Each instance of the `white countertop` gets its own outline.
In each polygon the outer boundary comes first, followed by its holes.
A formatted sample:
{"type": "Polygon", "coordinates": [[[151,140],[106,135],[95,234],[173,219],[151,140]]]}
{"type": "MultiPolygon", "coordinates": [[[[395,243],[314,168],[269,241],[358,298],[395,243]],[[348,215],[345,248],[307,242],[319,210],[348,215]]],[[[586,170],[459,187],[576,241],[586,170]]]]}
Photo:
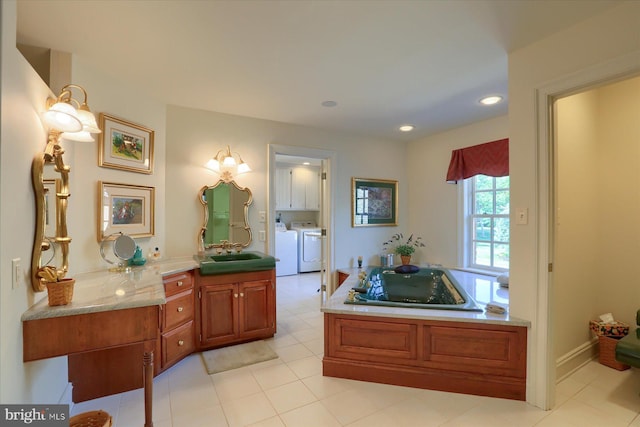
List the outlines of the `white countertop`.
{"type": "MultiPolygon", "coordinates": [[[[450,321],[475,322],[530,327],[529,321],[510,316],[508,311],[503,315],[481,312],[396,307],[372,306],[353,304],[344,304],[348,291],[358,284],[358,273],[361,269],[338,269],[350,275],[345,281],[334,293],[322,307],[321,311],[328,313],[401,318],[450,321]]],[[[483,310],[487,303],[496,303],[508,307],[509,300],[508,289],[500,287],[494,276],[490,276],[453,269],[448,269],[459,283],[483,310]]]]}
{"type": "Polygon", "coordinates": [[[22,314],[21,320],[23,321],[115,310],[165,304],[166,303],[162,276],[191,270],[199,266],[192,258],[175,258],[153,262],[137,267],[133,267],[127,272],[110,272],[106,269],[99,271],[79,274],[73,277],[76,280],[71,304],[49,307],[47,296],[35,304],[22,314]]]}

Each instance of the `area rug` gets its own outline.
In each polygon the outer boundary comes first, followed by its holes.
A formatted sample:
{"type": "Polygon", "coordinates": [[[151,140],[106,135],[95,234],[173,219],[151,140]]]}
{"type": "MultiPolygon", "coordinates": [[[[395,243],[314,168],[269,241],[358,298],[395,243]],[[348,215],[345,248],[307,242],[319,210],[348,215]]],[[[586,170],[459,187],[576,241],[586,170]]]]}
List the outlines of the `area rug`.
{"type": "Polygon", "coordinates": [[[263,341],[256,341],[207,351],[201,353],[209,374],[213,374],[254,364],[278,358],[278,355],[263,341]]]}

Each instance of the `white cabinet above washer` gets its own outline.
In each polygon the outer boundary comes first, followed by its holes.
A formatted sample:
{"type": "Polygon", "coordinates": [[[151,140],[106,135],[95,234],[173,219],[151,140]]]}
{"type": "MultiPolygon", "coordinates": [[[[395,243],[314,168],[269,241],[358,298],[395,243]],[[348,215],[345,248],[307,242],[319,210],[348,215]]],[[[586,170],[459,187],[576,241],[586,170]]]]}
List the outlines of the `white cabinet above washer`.
{"type": "Polygon", "coordinates": [[[275,180],[276,188],[276,210],[320,210],[320,169],[315,167],[277,167],[275,180]]]}

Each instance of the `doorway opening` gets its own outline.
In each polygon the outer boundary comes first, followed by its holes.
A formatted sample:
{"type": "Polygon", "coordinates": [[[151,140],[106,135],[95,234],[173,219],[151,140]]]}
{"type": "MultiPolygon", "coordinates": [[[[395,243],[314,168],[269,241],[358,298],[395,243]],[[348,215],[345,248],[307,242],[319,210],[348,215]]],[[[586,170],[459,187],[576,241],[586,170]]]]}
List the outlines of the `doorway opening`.
{"type": "MultiPolygon", "coordinates": [[[[555,272],[563,268],[564,261],[555,253],[558,249],[556,240],[558,231],[555,226],[558,218],[564,223],[577,219],[567,217],[557,210],[556,189],[556,178],[558,174],[556,153],[558,141],[556,132],[563,124],[557,116],[556,103],[560,99],[625,80],[637,77],[640,72],[637,55],[631,55],[613,60],[542,87],[537,90],[538,121],[537,194],[537,209],[540,214],[536,225],[537,231],[537,297],[536,310],[539,314],[531,339],[537,344],[530,349],[532,370],[537,378],[528,393],[528,401],[544,409],[552,409],[555,405],[555,392],[558,375],[566,376],[573,371],[560,372],[557,365],[564,362],[563,357],[592,351],[588,342],[559,357],[556,350],[556,329],[565,326],[558,323],[557,310],[561,310],[555,297],[556,288],[561,286],[555,272]]],[[[582,186],[581,191],[589,190],[588,186],[582,186]]],[[[596,311],[594,306],[591,306],[592,311],[596,311]]]]}
{"type": "Polygon", "coordinates": [[[319,272],[317,287],[320,305],[333,292],[335,280],[332,275],[334,250],[333,227],[333,188],[335,180],[333,176],[336,155],[333,151],[304,147],[269,144],[268,222],[266,226],[269,252],[279,259],[276,270],[281,269],[288,265],[286,274],[293,274],[293,263],[298,267],[294,274],[305,274],[309,272],[319,272]],[[279,258],[276,249],[276,237],[278,237],[278,248],[281,254],[285,247],[290,247],[286,253],[293,254],[293,243],[283,244],[283,232],[284,227],[297,239],[297,250],[295,263],[288,257],[279,258]]]}

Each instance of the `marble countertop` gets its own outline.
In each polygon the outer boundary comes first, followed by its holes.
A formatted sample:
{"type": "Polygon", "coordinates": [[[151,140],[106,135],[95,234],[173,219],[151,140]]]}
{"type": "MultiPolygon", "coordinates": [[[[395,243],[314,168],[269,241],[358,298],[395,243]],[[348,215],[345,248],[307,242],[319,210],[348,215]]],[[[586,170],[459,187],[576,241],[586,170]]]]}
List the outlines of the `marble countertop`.
{"type": "Polygon", "coordinates": [[[344,303],[349,290],[358,284],[358,268],[348,268],[338,270],[350,275],[345,281],[323,305],[321,311],[329,313],[401,318],[433,320],[471,322],[498,324],[530,327],[529,321],[510,316],[508,309],[509,300],[508,289],[502,287],[495,281],[496,277],[453,269],[448,269],[459,283],[483,310],[488,303],[496,303],[507,308],[507,313],[500,315],[487,312],[478,312],[412,308],[358,305],[344,303]]]}
{"type": "Polygon", "coordinates": [[[72,300],[70,304],[50,307],[46,297],[35,304],[22,314],[21,319],[23,321],[115,310],[165,304],[166,303],[162,276],[195,269],[199,265],[191,258],[175,258],[157,261],[138,267],[132,267],[130,271],[124,272],[111,272],[107,270],[79,274],[74,277],[76,281],[72,300]]]}

